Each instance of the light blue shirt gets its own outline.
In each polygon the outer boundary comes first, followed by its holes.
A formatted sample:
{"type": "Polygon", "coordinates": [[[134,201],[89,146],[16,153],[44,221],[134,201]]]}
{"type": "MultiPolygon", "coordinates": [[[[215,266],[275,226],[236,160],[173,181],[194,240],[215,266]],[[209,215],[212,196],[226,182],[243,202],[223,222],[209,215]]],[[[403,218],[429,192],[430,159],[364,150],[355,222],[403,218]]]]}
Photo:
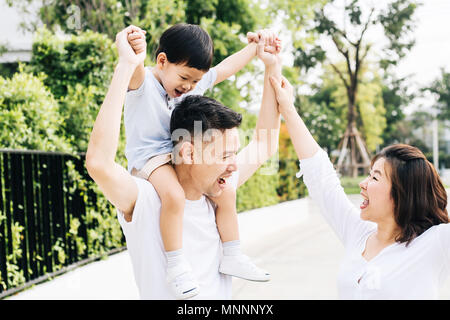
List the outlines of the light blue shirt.
{"type": "Polygon", "coordinates": [[[150,67],[145,67],[145,79],[139,89],[127,91],[124,108],[124,121],[126,137],[126,147],[125,154],[128,161],[128,169],[131,173],[132,169],[140,170],[151,157],[158,155],[172,152],[173,147],[170,132],[170,118],[175,105],[177,103],[187,95],[203,95],[205,91],[212,87],[217,77],[217,73],[215,68],[211,68],[201,79],[193,90],[185,94],[178,98],[170,99],[165,90],[153,74],[150,67]]]}

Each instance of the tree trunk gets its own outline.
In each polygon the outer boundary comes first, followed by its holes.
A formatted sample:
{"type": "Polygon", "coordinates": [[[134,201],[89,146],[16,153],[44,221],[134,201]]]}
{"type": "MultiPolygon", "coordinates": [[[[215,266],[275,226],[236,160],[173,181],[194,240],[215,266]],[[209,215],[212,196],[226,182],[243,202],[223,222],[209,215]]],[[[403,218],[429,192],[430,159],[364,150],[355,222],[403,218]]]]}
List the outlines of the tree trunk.
{"type": "Polygon", "coordinates": [[[338,160],[336,164],[336,169],[338,173],[345,175],[349,175],[356,178],[361,168],[364,175],[370,170],[370,156],[364,141],[356,127],[356,106],[354,102],[354,98],[349,97],[348,114],[348,124],[344,136],[339,145],[339,153],[338,160]]]}

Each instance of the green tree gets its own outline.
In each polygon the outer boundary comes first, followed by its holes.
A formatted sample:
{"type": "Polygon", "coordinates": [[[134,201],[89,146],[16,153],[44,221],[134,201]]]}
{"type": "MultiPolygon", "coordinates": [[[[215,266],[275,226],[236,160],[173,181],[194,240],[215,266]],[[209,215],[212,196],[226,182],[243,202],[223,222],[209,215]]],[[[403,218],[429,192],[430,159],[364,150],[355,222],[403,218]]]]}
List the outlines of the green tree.
{"type": "Polygon", "coordinates": [[[337,86],[329,81],[319,88],[315,94],[308,96],[298,96],[296,100],[296,105],[305,123],[318,143],[329,151],[336,150],[341,139],[345,131],[345,109],[337,103],[336,96],[337,86]]]}
{"type": "Polygon", "coordinates": [[[435,105],[438,111],[438,117],[443,120],[450,120],[450,74],[443,69],[441,69],[441,74],[439,78],[435,79],[429,87],[423,89],[432,93],[436,96],[437,100],[435,105]]]}
{"type": "Polygon", "coordinates": [[[313,39],[319,39],[319,34],[328,39],[344,61],[342,66],[330,60],[330,55],[319,41],[313,41],[296,48],[295,57],[295,64],[307,70],[326,61],[333,69],[340,79],[347,95],[347,128],[343,142],[347,139],[350,149],[351,159],[349,167],[353,175],[357,175],[357,158],[356,149],[360,149],[362,159],[366,166],[368,165],[368,158],[363,149],[353,147],[359,145],[358,141],[357,120],[358,116],[357,103],[362,67],[367,63],[369,55],[374,46],[366,38],[367,32],[371,29],[381,26],[387,43],[378,54],[379,59],[371,58],[380,68],[387,69],[401,60],[414,44],[411,33],[415,25],[413,18],[417,3],[409,0],[396,0],[389,2],[386,8],[375,2],[370,4],[357,0],[353,0],[346,3],[342,10],[342,15],[336,13],[337,1],[330,1],[323,5],[318,6],[315,12],[314,20],[307,32],[314,35],[313,39]],[[355,143],[350,141],[356,139],[355,143]]]}
{"type": "MultiPolygon", "coordinates": [[[[341,84],[338,76],[334,73],[332,68],[328,67],[322,77],[322,84],[315,87],[316,93],[310,96],[299,99],[298,104],[301,114],[312,133],[319,143],[331,151],[337,149],[346,128],[347,109],[347,97],[345,89],[341,84]]],[[[374,151],[377,145],[381,144],[382,140],[382,134],[386,126],[385,111],[382,90],[383,86],[381,78],[373,71],[364,67],[361,73],[359,93],[356,103],[356,107],[360,116],[358,119],[358,125],[361,129],[369,150],[374,151]]]]}
{"type": "MultiPolygon", "coordinates": [[[[60,133],[73,147],[75,152],[85,152],[92,127],[107,90],[117,56],[113,42],[105,35],[89,31],[67,37],[57,36],[45,28],[37,30],[35,35],[32,50],[32,58],[27,69],[35,75],[42,73],[47,76],[42,80],[58,103],[60,113],[64,120],[61,124],[60,133]]],[[[124,135],[120,143],[124,143],[124,135]]]]}
{"type": "Polygon", "coordinates": [[[58,108],[58,103],[51,93],[45,86],[43,82],[45,75],[41,73],[37,76],[24,72],[21,66],[18,72],[13,75],[10,79],[0,78],[0,119],[2,119],[2,124],[0,132],[0,148],[23,149],[31,149],[68,152],[71,151],[69,144],[61,133],[61,129],[64,119],[60,114],[58,108]]]}
{"type": "Polygon", "coordinates": [[[414,99],[415,95],[407,92],[406,82],[405,79],[399,79],[392,77],[384,77],[383,82],[382,93],[384,105],[386,112],[385,116],[386,120],[386,127],[382,135],[383,142],[382,147],[389,145],[393,143],[398,143],[402,141],[402,123],[405,119],[405,115],[403,109],[414,99]]]}

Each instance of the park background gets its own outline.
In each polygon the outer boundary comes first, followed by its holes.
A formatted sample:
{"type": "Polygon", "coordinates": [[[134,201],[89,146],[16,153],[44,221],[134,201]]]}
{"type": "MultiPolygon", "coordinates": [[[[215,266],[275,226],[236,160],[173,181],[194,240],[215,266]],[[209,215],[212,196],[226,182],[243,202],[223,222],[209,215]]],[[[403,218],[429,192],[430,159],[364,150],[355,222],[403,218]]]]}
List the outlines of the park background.
{"type": "MultiPolygon", "coordinates": [[[[332,155],[336,155],[347,125],[348,97],[343,79],[350,79],[344,53],[348,49],[350,60],[355,57],[351,42],[365,29],[360,48],[365,59],[359,68],[356,123],[371,155],[385,146],[399,141],[419,147],[436,166],[447,185],[450,165],[450,71],[448,59],[450,55],[449,26],[450,3],[446,1],[358,1],[288,0],[266,1],[239,0],[71,1],[0,0],[0,9],[0,298],[63,273],[78,265],[93,261],[124,249],[125,242],[113,208],[104,198],[87,175],[83,164],[90,131],[109,84],[117,57],[114,45],[115,34],[130,23],[147,30],[148,53],[146,65],[151,65],[158,38],[165,29],[176,22],[200,23],[210,34],[215,46],[214,65],[245,46],[245,33],[263,28],[273,28],[283,41],[284,74],[296,88],[296,107],[318,142],[332,155]],[[373,6],[373,23],[365,25],[373,6]]],[[[243,212],[305,197],[307,193],[301,179],[297,179],[298,163],[286,129],[281,127],[279,153],[238,191],[238,211],[243,212]]],[[[255,126],[262,88],[263,65],[256,59],[243,70],[206,94],[243,114],[243,132],[255,126]]],[[[362,178],[342,175],[341,180],[348,194],[359,193],[358,183],[362,178]]],[[[124,134],[122,134],[117,160],[124,165],[124,134]]]]}

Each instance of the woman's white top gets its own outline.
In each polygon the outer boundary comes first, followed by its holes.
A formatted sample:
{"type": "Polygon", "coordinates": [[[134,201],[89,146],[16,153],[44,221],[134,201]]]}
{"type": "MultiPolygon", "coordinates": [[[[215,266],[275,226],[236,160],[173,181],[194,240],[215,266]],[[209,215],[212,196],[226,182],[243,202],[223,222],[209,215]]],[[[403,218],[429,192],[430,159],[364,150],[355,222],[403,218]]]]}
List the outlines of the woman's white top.
{"type": "Polygon", "coordinates": [[[335,170],[326,152],[321,149],[312,157],[300,161],[300,170],[298,177],[302,175],[311,197],[320,206],[321,212],[345,247],[345,253],[338,276],[338,286],[339,298],[344,299],[438,299],[439,288],[450,273],[450,224],[441,224],[432,227],[416,238],[408,245],[395,243],[385,248],[377,255],[369,261],[362,256],[368,237],[377,230],[377,224],[360,219],[360,209],[354,206],[345,194],[335,170]]]}

